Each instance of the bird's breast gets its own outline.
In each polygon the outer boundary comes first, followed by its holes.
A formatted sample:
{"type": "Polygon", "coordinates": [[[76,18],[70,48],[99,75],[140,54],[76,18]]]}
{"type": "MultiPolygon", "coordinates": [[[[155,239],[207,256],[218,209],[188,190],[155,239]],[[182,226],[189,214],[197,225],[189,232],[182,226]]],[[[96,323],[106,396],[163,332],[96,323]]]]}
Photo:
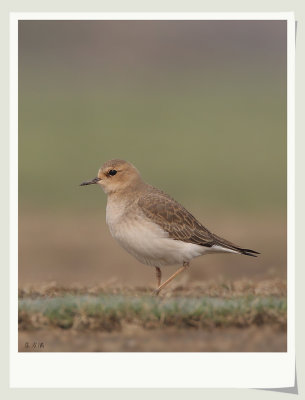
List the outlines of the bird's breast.
{"type": "Polygon", "coordinates": [[[113,227],[113,229],[123,221],[126,207],[124,203],[118,202],[112,202],[108,201],[107,203],[106,212],[106,222],[110,229],[110,231],[113,227]]]}
{"type": "Polygon", "coordinates": [[[106,217],[106,221],[112,235],[126,250],[130,251],[131,248],[135,248],[137,251],[149,247],[150,241],[167,237],[169,235],[165,232],[157,225],[148,220],[140,211],[131,207],[128,209],[118,204],[111,204],[107,206],[106,217]]]}

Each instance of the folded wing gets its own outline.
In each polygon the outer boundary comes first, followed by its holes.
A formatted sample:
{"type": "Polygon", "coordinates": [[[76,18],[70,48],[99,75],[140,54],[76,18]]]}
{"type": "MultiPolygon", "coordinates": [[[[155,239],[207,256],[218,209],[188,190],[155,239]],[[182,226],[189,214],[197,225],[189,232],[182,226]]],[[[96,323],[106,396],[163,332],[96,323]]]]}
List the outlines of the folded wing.
{"type": "Polygon", "coordinates": [[[220,246],[225,249],[232,250],[244,255],[255,256],[260,253],[249,249],[243,249],[228,241],[212,233],[206,228],[189,212],[181,205],[165,193],[151,186],[149,190],[138,200],[138,204],[145,216],[159,225],[162,229],[168,233],[170,238],[207,247],[220,246]]]}

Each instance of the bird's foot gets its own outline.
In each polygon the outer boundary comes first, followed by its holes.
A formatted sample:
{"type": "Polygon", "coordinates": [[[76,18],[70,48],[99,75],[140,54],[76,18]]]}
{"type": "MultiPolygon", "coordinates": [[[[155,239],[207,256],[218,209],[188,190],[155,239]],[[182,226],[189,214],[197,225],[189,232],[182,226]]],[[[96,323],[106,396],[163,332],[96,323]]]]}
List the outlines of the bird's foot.
{"type": "Polygon", "coordinates": [[[158,288],[154,290],[153,289],[152,295],[154,296],[158,296],[160,292],[160,289],[158,288]]]}

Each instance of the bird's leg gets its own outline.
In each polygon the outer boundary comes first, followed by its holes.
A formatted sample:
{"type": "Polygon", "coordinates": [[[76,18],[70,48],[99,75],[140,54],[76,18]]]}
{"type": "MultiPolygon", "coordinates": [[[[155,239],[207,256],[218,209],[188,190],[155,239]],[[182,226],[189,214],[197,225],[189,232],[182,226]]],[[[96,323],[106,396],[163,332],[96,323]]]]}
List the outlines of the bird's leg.
{"type": "Polygon", "coordinates": [[[182,272],[189,267],[189,263],[188,262],[184,262],[182,267],[181,267],[172,275],[161,285],[154,291],[155,296],[156,295],[158,295],[161,290],[167,285],[178,275],[182,272]]]}
{"type": "Polygon", "coordinates": [[[157,288],[159,288],[161,284],[161,274],[162,276],[161,269],[159,267],[155,267],[156,269],[157,284],[157,288]]]}

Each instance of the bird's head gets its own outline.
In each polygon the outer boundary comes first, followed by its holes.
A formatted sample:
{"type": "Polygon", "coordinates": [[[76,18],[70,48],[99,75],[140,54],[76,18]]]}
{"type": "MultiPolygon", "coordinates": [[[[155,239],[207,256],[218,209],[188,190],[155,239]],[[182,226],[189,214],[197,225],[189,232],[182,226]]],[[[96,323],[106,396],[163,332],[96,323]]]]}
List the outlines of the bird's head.
{"type": "Polygon", "coordinates": [[[139,185],[143,183],[142,179],[139,172],[132,164],[127,161],[116,159],[105,162],[100,168],[96,177],[90,181],[83,182],[80,186],[84,186],[93,184],[97,184],[101,186],[105,193],[111,194],[128,190],[135,190],[139,185]]]}

